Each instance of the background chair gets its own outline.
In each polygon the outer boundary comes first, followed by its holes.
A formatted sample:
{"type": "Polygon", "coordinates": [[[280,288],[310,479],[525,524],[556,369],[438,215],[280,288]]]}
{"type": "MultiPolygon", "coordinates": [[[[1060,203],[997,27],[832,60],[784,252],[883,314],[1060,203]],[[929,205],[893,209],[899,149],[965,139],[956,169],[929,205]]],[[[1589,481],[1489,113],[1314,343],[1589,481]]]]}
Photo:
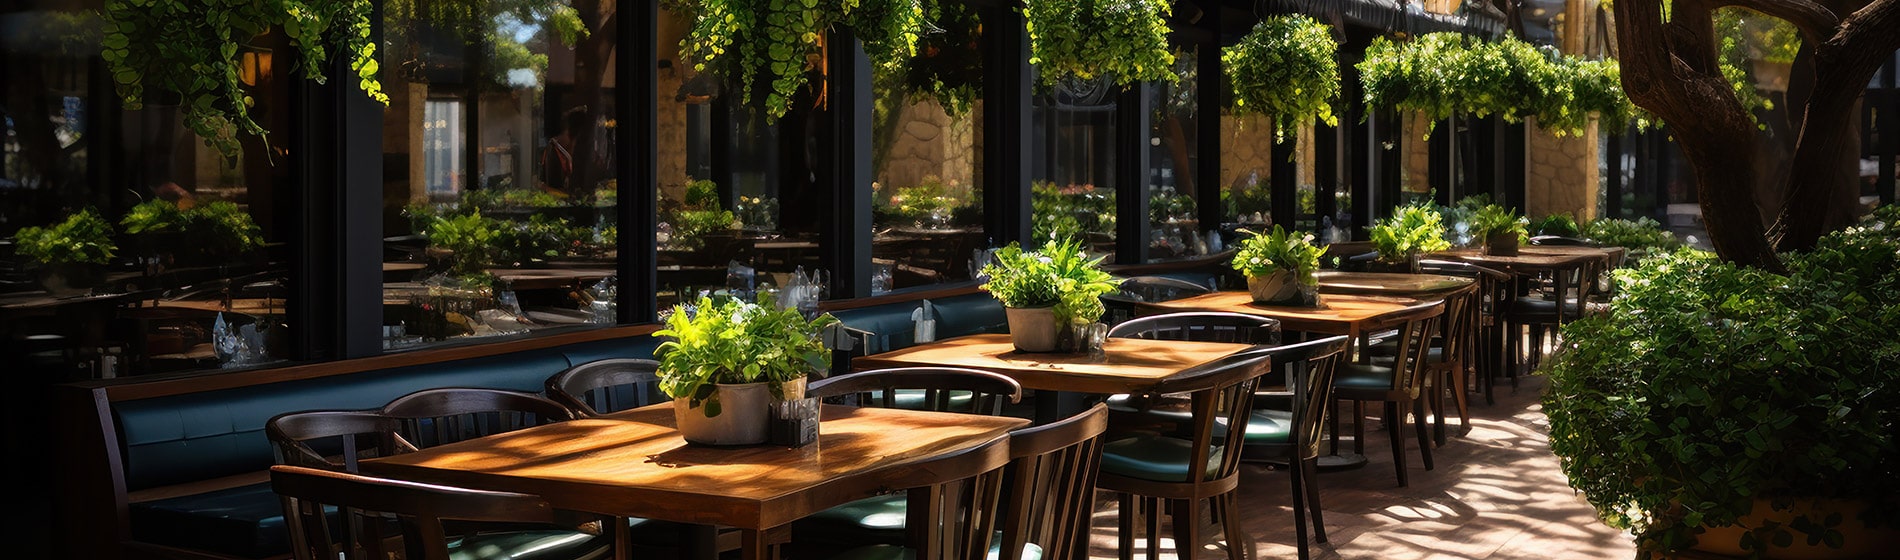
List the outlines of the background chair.
{"type": "Polygon", "coordinates": [[[644,359],[603,359],[574,366],[551,377],[545,383],[547,397],[571,410],[577,417],[593,417],[670,400],[659,388],[657,372],[658,362],[644,359]]]}
{"type": "MultiPolygon", "coordinates": [[[[1022,391],[1020,385],[1009,377],[985,371],[957,368],[914,367],[870,370],[829,378],[812,383],[807,389],[807,397],[834,399],[854,399],[861,406],[1001,415],[1003,402],[1018,403],[1022,391]]],[[[819,512],[793,523],[793,533],[800,546],[821,549],[835,549],[869,543],[897,546],[905,545],[910,516],[908,511],[909,497],[904,493],[894,493],[861,499],[819,512]]],[[[872,554],[861,549],[858,554],[872,554]]]]}
{"type": "Polygon", "coordinates": [[[291,532],[292,556],[299,560],[382,560],[396,555],[389,548],[391,538],[400,537],[401,557],[413,560],[444,560],[477,553],[486,558],[541,559],[605,558],[611,554],[611,543],[599,536],[556,528],[554,510],[541,497],[525,494],[493,492],[386,479],[279,464],[271,469],[272,489],[283,497],[285,518],[291,532]],[[531,531],[453,532],[443,527],[446,520],[478,523],[535,524],[548,526],[543,530],[531,531]],[[396,516],[401,523],[387,523],[384,514],[396,516]],[[333,508],[343,513],[334,519],[326,512],[333,508]],[[400,527],[400,533],[391,534],[391,527],[400,527]]]}
{"type": "Polygon", "coordinates": [[[393,400],[381,410],[381,414],[398,419],[402,424],[401,436],[420,449],[543,424],[574,419],[572,411],[558,403],[534,394],[494,389],[470,388],[439,388],[419,391],[393,400]]]}
{"type": "Polygon", "coordinates": [[[1112,326],[1136,317],[1139,302],[1148,302],[1167,301],[1211,293],[1212,288],[1183,280],[1159,276],[1136,276],[1121,281],[1117,292],[1100,296],[1105,306],[1104,322],[1112,326]]]}
{"type": "Polygon", "coordinates": [[[277,464],[353,473],[359,472],[358,463],[360,459],[382,457],[414,451],[415,447],[398,435],[402,427],[402,421],[370,411],[306,411],[280,414],[265,423],[265,433],[272,444],[277,464]]]}
{"type": "Polygon", "coordinates": [[[1290,393],[1258,393],[1245,433],[1244,460],[1284,462],[1288,465],[1295,520],[1298,556],[1302,560],[1309,558],[1306,523],[1309,515],[1316,541],[1323,543],[1327,541],[1319,497],[1316,474],[1323,420],[1333,400],[1333,380],[1337,365],[1343,358],[1350,340],[1349,336],[1342,335],[1268,349],[1266,353],[1272,363],[1290,372],[1290,393]]]}
{"type": "Polygon", "coordinates": [[[1494,381],[1506,367],[1505,353],[1507,344],[1504,339],[1505,311],[1512,297],[1512,274],[1463,262],[1428,260],[1420,262],[1423,272],[1472,278],[1477,285],[1477,292],[1468,312],[1475,313],[1474,323],[1468,330],[1475,336],[1465,353],[1468,363],[1474,367],[1478,389],[1484,396],[1486,404],[1494,404],[1494,381]]]}
{"type": "MultiPolygon", "coordinates": [[[[1405,402],[1412,405],[1422,460],[1427,470],[1433,469],[1429,439],[1424,422],[1424,404],[1421,387],[1430,338],[1438,331],[1438,321],[1444,312],[1444,306],[1437,301],[1413,306],[1395,315],[1392,320],[1399,323],[1396,358],[1390,366],[1365,363],[1340,364],[1333,383],[1337,398],[1353,401],[1355,451],[1364,453],[1364,419],[1363,402],[1381,402],[1385,404],[1384,420],[1390,436],[1399,486],[1408,486],[1402,432],[1404,417],[1399,406],[1405,402]]],[[[1331,446],[1338,450],[1339,432],[1339,414],[1333,414],[1331,446]]]]}
{"type": "Polygon", "coordinates": [[[1059,422],[1015,430],[1010,435],[1011,463],[1004,478],[1008,481],[999,545],[997,559],[1002,560],[1023,560],[1083,558],[1087,556],[1087,541],[1101,454],[1101,440],[1107,425],[1106,405],[1098,403],[1088,410],[1059,422]]]}

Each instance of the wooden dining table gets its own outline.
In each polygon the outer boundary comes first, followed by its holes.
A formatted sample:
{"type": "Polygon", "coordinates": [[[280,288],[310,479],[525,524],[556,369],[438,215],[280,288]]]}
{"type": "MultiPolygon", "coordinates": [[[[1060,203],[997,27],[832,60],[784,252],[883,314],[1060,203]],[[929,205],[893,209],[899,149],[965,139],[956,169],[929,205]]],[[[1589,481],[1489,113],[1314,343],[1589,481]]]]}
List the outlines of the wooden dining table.
{"type": "Polygon", "coordinates": [[[1440,298],[1321,293],[1318,305],[1312,307],[1256,304],[1248,291],[1220,291],[1182,299],[1138,303],[1138,310],[1148,314],[1200,311],[1230,312],[1269,317],[1279,320],[1283,330],[1330,335],[1346,334],[1355,338],[1394,326],[1393,318],[1402,316],[1405,309],[1434,301],[1440,298]]]}
{"type": "Polygon", "coordinates": [[[1250,356],[1244,353],[1257,347],[1247,344],[1125,338],[1106,339],[1100,357],[1085,353],[1028,353],[1016,351],[1008,334],[977,334],[915,345],[908,348],[852,359],[853,369],[871,369],[901,367],[958,367],[988,371],[1012,378],[1025,388],[1054,393],[1036,398],[1036,417],[1039,422],[1055,421],[1080,411],[1081,395],[1094,394],[1187,392],[1218,383],[1230,374],[1261,374],[1271,366],[1265,356],[1250,356]]]}
{"type": "Polygon", "coordinates": [[[1434,274],[1415,274],[1326,270],[1315,272],[1319,290],[1322,294],[1356,294],[1419,297],[1445,294],[1472,285],[1475,280],[1465,277],[1434,274]]]}
{"type": "Polygon", "coordinates": [[[930,479],[986,472],[1007,463],[1007,433],[1028,423],[1022,419],[949,413],[824,405],[817,443],[795,449],[782,446],[718,447],[686,444],[675,429],[673,405],[664,403],[593,418],[555,423],[423,449],[419,451],[362,461],[361,472],[375,476],[488,490],[538,494],[555,508],[597,514],[739,528],[742,559],[763,560],[769,556],[767,535],[818,511],[891,490],[931,484],[930,479]]]}

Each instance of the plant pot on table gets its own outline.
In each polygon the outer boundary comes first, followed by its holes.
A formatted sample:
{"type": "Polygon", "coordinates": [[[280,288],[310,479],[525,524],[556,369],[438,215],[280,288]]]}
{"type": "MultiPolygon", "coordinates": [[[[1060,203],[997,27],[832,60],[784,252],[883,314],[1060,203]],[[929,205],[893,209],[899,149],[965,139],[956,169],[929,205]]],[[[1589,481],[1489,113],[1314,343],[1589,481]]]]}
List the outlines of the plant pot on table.
{"type": "Polygon", "coordinates": [[[1486,235],[1483,254],[1495,256],[1517,256],[1519,247],[1519,236],[1514,232],[1503,232],[1486,235]]]}
{"type": "Polygon", "coordinates": [[[1303,282],[1295,272],[1282,269],[1263,277],[1247,276],[1248,289],[1254,303],[1264,305],[1295,306],[1315,306],[1319,302],[1316,286],[1307,282],[1303,282]]]}
{"type": "Polygon", "coordinates": [[[774,396],[768,382],[714,385],[715,398],[720,405],[719,415],[707,417],[705,407],[711,400],[701,402],[699,406],[693,406],[690,398],[676,398],[673,402],[676,425],[682,437],[689,443],[722,446],[754,445],[767,442],[770,434],[770,407],[776,401],[802,399],[805,393],[805,378],[781,383],[783,399],[774,396]]]}
{"type": "Polygon", "coordinates": [[[1372,272],[1417,274],[1421,272],[1420,257],[1416,252],[1405,255],[1397,260],[1388,260],[1382,256],[1376,259],[1365,262],[1365,271],[1372,272]]]}
{"type": "Polygon", "coordinates": [[[1012,341],[1016,349],[1022,352],[1038,353],[1055,352],[1060,348],[1059,340],[1060,326],[1055,316],[1053,306],[1028,308],[1005,308],[1007,322],[1012,341]]]}
{"type": "Polygon", "coordinates": [[[42,265],[35,270],[36,279],[43,290],[56,297],[68,297],[88,294],[95,288],[103,284],[105,279],[105,270],[103,265],[88,263],[51,263],[42,265]]]}

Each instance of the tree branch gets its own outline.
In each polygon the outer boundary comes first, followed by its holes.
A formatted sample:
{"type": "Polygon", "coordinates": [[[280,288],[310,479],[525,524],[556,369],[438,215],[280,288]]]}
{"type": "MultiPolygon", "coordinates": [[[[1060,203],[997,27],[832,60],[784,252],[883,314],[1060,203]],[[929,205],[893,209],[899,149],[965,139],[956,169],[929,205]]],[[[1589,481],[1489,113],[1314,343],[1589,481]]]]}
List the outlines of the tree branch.
{"type": "Polygon", "coordinates": [[[1827,8],[1810,0],[1712,0],[1711,9],[1730,6],[1745,8],[1787,21],[1802,32],[1805,40],[1819,43],[1833,37],[1841,21],[1839,17],[1827,8]]]}

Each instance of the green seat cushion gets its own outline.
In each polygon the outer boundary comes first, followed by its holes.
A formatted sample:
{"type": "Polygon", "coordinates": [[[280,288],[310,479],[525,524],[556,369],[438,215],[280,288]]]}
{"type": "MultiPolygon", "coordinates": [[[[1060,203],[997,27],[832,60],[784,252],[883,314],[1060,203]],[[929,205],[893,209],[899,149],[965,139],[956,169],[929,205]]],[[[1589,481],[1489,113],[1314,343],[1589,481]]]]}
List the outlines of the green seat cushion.
{"type": "MultiPolygon", "coordinates": [[[[1191,441],[1173,437],[1143,434],[1118,439],[1104,445],[1100,468],[1102,472],[1131,478],[1161,482],[1189,482],[1190,470],[1188,463],[1193,445],[1191,441]]],[[[1207,463],[1204,467],[1206,476],[1212,476],[1217,473],[1224,449],[1218,446],[1209,455],[1207,463]]]]}
{"type": "MultiPolygon", "coordinates": [[[[927,391],[916,389],[900,389],[895,391],[893,402],[894,408],[910,410],[925,410],[929,408],[931,403],[926,402],[927,391]]],[[[950,391],[948,397],[948,411],[955,412],[972,412],[974,393],[967,391],[950,391]]]]}
{"type": "Polygon", "coordinates": [[[455,560],[576,560],[608,558],[612,556],[612,537],[608,535],[595,535],[576,531],[551,529],[489,532],[451,538],[449,543],[450,559],[455,560]]]}
{"type": "Polygon", "coordinates": [[[1376,390],[1392,390],[1394,373],[1391,367],[1366,364],[1353,363],[1339,365],[1332,385],[1337,388],[1346,388],[1376,390]]]}
{"type": "Polygon", "coordinates": [[[1255,409],[1252,413],[1247,425],[1245,441],[1249,444],[1283,444],[1289,442],[1294,426],[1291,411],[1264,409],[1255,409]]]}
{"type": "Polygon", "coordinates": [[[907,494],[897,493],[869,497],[826,509],[794,522],[793,533],[798,540],[854,544],[874,543],[900,545],[904,543],[907,512],[907,494]]]}
{"type": "Polygon", "coordinates": [[[1138,398],[1127,394],[1117,394],[1109,397],[1106,401],[1109,409],[1112,413],[1139,415],[1148,421],[1187,424],[1192,420],[1188,399],[1181,395],[1165,395],[1148,397],[1146,403],[1138,403],[1138,398]],[[1146,409],[1141,408],[1145,405],[1146,409]]]}

